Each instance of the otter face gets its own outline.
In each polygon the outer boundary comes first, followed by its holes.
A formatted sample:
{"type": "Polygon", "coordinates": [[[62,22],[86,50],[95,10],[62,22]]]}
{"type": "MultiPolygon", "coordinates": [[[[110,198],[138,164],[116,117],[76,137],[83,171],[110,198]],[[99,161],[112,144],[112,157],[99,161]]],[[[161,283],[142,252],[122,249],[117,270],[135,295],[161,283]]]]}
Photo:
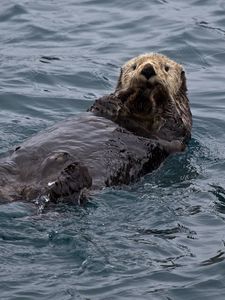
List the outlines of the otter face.
{"type": "Polygon", "coordinates": [[[153,135],[165,139],[177,139],[178,137],[186,141],[190,136],[192,124],[192,117],[189,105],[189,101],[187,95],[186,80],[185,73],[181,65],[163,55],[151,53],[138,56],[130,60],[121,68],[121,72],[115,92],[107,96],[101,98],[97,100],[90,110],[101,116],[107,117],[118,123],[122,126],[135,133],[149,137],[153,135]]]}
{"type": "Polygon", "coordinates": [[[127,112],[123,114],[130,114],[131,118],[135,118],[145,123],[145,127],[154,127],[161,128],[165,122],[169,123],[165,120],[172,118],[180,119],[183,124],[182,126],[186,127],[190,132],[192,121],[191,114],[189,106],[189,102],[186,94],[187,90],[185,73],[183,67],[179,64],[163,55],[151,53],[138,56],[130,60],[122,67],[120,76],[116,90],[117,97],[122,101],[127,112]]]}
{"type": "Polygon", "coordinates": [[[145,54],[134,58],[130,60],[122,67],[120,76],[117,87],[117,90],[129,89],[133,89],[152,90],[155,86],[160,85],[165,89],[167,89],[169,94],[172,96],[176,96],[182,87],[186,91],[186,87],[185,76],[184,71],[182,66],[170,59],[163,55],[157,54],[145,54]]]}

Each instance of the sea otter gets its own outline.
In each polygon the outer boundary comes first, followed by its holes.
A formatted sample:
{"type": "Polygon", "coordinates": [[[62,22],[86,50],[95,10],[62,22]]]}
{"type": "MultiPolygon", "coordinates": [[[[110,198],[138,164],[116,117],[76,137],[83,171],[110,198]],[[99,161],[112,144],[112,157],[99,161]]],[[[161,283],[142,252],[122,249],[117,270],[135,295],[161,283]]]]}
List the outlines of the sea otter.
{"type": "Polygon", "coordinates": [[[182,66],[163,55],[151,53],[138,56],[128,61],[122,68],[115,91],[111,94],[96,100],[87,112],[60,123],[32,137],[17,147],[9,154],[0,160],[0,200],[36,200],[42,197],[51,202],[66,201],[71,201],[75,203],[82,203],[86,198],[87,191],[94,191],[105,186],[116,186],[130,183],[155,169],[172,153],[179,152],[184,150],[191,136],[192,118],[188,102],[185,72],[182,66]]]}

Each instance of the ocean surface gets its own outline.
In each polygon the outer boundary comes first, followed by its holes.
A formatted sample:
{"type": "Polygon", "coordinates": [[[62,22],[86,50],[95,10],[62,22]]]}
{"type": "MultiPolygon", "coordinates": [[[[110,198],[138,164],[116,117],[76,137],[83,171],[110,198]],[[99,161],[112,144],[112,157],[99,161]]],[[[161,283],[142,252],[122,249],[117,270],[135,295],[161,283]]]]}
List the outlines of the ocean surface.
{"type": "Polygon", "coordinates": [[[59,205],[48,211],[43,211],[32,203],[17,202],[0,204],[0,300],[38,300],[102,299],[199,300],[225,300],[225,0],[191,0],[187,1],[171,0],[115,0],[111,1],[95,0],[69,0],[65,1],[49,0],[0,0],[0,155],[22,141],[49,126],[72,115],[86,111],[95,99],[114,90],[121,65],[133,56],[147,52],[160,52],[183,64],[186,70],[189,95],[193,117],[193,137],[186,152],[169,158],[160,169],[146,176],[139,183],[120,189],[104,189],[84,207],[59,205]]]}

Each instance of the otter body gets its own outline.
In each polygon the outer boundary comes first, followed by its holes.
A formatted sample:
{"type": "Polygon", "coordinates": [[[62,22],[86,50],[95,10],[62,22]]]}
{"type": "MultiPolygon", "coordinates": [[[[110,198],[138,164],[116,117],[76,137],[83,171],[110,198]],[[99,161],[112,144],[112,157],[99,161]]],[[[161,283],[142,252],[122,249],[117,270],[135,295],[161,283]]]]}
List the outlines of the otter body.
{"type": "Polygon", "coordinates": [[[42,195],[49,195],[52,201],[56,201],[62,197],[72,196],[76,201],[84,189],[97,189],[107,186],[112,186],[124,184],[128,184],[141,176],[158,167],[160,164],[169,154],[157,141],[150,141],[149,139],[131,134],[128,130],[122,128],[110,120],[96,116],[91,113],[86,113],[78,117],[72,118],[40,134],[33,137],[24,143],[14,151],[10,157],[0,163],[1,185],[1,197],[11,199],[22,199],[29,200],[34,199],[42,195]],[[76,185],[79,180],[81,180],[81,184],[76,185]]]}
{"type": "Polygon", "coordinates": [[[191,127],[192,123],[188,100],[186,94],[186,84],[185,75],[182,67],[166,57],[158,54],[147,54],[134,58],[123,66],[115,92],[96,100],[87,113],[82,114],[52,127],[26,141],[15,149],[12,154],[0,160],[0,199],[5,200],[34,200],[43,196],[54,202],[67,200],[81,203],[85,197],[87,190],[94,190],[107,186],[116,186],[132,182],[147,173],[157,168],[171,153],[183,151],[191,135],[191,127]]]}

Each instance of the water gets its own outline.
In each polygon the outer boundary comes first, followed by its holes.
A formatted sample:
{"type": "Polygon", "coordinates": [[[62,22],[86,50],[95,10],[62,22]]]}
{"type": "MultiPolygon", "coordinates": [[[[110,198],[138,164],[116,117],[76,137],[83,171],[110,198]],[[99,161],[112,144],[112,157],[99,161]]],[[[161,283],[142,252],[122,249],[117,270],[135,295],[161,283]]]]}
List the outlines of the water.
{"type": "Polygon", "coordinates": [[[158,300],[225,299],[225,232],[225,130],[225,87],[224,83],[225,53],[225,2],[221,0],[210,1],[196,0],[183,1],[173,0],[106,1],[98,0],[73,1],[39,0],[1,0],[0,21],[0,154],[26,138],[48,126],[71,115],[85,111],[95,98],[113,91],[121,64],[135,55],[151,51],[161,52],[182,63],[187,71],[189,94],[193,116],[193,136],[186,154],[173,156],[157,171],[147,176],[135,185],[116,190],[106,189],[98,195],[84,208],[62,205],[43,213],[30,203],[19,202],[0,205],[0,283],[1,299],[7,300],[46,299],[149,299],[158,300]]]}

